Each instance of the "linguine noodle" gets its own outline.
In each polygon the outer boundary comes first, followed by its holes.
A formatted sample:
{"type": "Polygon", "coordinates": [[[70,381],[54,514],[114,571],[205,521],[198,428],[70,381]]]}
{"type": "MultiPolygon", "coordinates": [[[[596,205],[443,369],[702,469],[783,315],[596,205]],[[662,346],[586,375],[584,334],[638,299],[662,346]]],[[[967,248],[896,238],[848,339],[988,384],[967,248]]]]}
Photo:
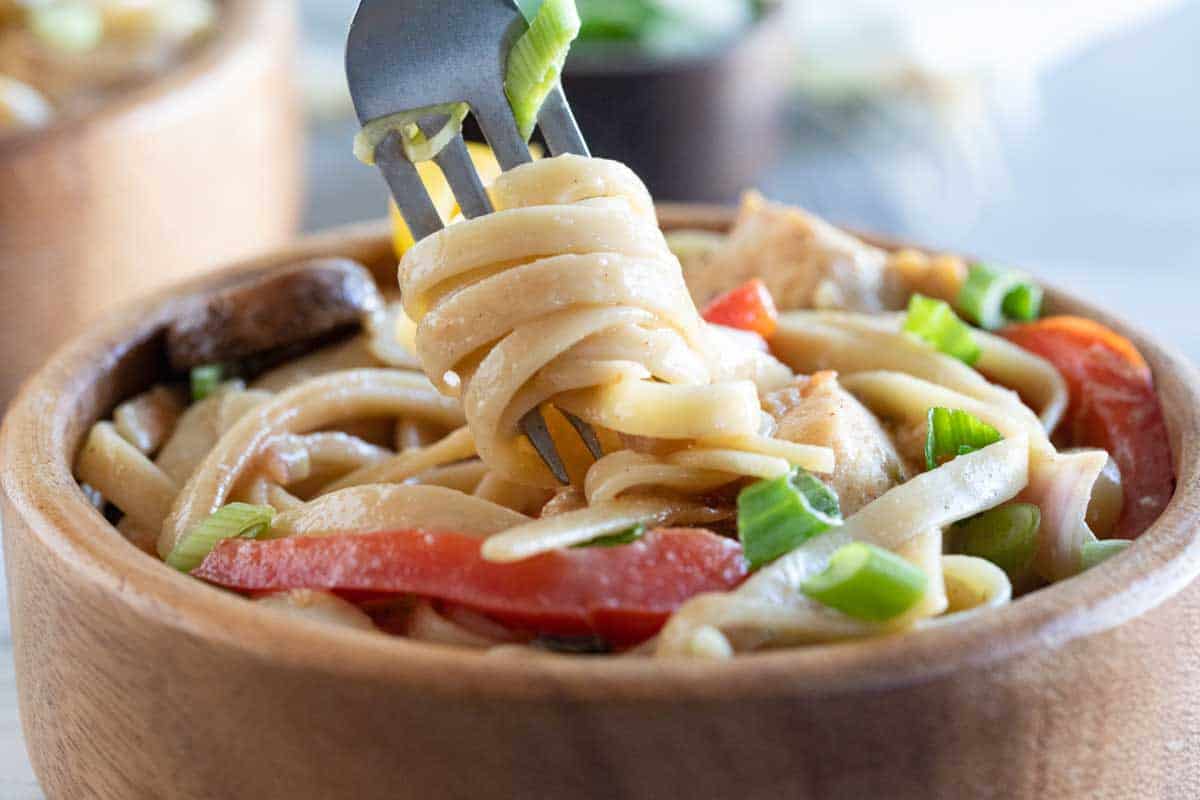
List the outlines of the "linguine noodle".
{"type": "MultiPolygon", "coordinates": [[[[402,303],[378,304],[355,335],[221,387],[187,406],[178,388],[156,387],[94,426],[76,462],[76,476],[112,506],[125,536],[169,560],[213,516],[235,501],[274,509],[252,541],[220,542],[198,573],[291,615],[444,644],[509,652],[522,644],[584,652],[620,647],[633,655],[722,658],[746,651],[867,637],[940,625],[1005,605],[1015,593],[1079,574],[1101,517],[1106,536],[1120,512],[1120,476],[1103,450],[1059,450],[1065,420],[1076,411],[1068,383],[1054,363],[999,336],[975,330],[979,358],[972,366],[904,330],[905,316],[889,309],[916,256],[901,253],[904,267],[889,267],[872,247],[856,262],[867,289],[820,290],[816,279],[771,285],[813,286],[813,296],[858,298],[862,306],[787,309],[770,331],[734,330],[702,317],[680,263],[656,224],[651,197],[632,171],[614,162],[565,155],[513,169],[490,188],[497,212],[451,225],[410,248],[399,266],[402,303]],[[731,538],[738,533],[751,560],[743,503],[748,487],[793,480],[807,474],[841,500],[837,520],[807,508],[822,530],[748,566],[731,538]],[[891,555],[921,578],[921,594],[897,613],[878,618],[830,606],[807,589],[854,542],[891,555]],[[955,548],[957,525],[1017,502],[1041,512],[1035,550],[1020,575],[955,548]],[[422,559],[408,532],[443,559],[444,581],[420,592],[361,587],[358,572],[375,541],[422,559]],[[273,552],[299,563],[323,539],[322,553],[353,552],[345,564],[323,564],[321,586],[217,581],[213,559],[269,567],[273,552]],[[987,443],[932,461],[931,409],[954,409],[994,435],[987,443]],[[560,487],[521,432],[520,420],[540,409],[572,481],[560,487]],[[605,454],[596,460],[578,440],[563,411],[593,426],[605,454]],[[671,573],[696,578],[694,589],[669,601],[671,573]],[[567,578],[585,562],[602,571],[567,578]],[[627,572],[603,573],[606,563],[620,563],[627,572]]],[[[807,251],[790,263],[779,249],[762,263],[827,268],[857,246],[852,236],[770,209],[754,198],[726,254],[720,237],[705,236],[704,282],[719,283],[711,265],[731,255],[754,259],[753,231],[800,225],[807,251]]],[[[431,567],[417,560],[370,566],[401,582],[431,567]]]]}

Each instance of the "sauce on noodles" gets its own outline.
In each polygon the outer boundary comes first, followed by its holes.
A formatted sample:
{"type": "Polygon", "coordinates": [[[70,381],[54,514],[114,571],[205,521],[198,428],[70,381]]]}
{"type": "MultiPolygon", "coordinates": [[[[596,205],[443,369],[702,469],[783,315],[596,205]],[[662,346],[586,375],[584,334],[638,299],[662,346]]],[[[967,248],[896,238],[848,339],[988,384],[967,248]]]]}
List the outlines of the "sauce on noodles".
{"type": "Polygon", "coordinates": [[[491,187],[496,213],[452,225],[407,250],[399,267],[399,300],[364,303],[361,332],[285,360],[240,358],[190,400],[184,387],[165,384],[129,401],[93,429],[78,459],[76,474],[130,542],[208,581],[300,617],[457,646],[706,657],[880,635],[952,623],[1078,573],[1141,534],[1167,503],[1173,487],[1170,452],[1151,378],[1132,345],[1098,325],[1041,320],[1013,305],[1024,324],[991,332],[967,327],[980,274],[956,257],[881,251],[802,212],[749,196],[731,233],[662,235],[646,188],[630,170],[615,162],[564,155],[511,170],[491,187]],[[518,430],[520,418],[542,408],[572,480],[560,487],[518,430]],[[579,416],[597,431],[605,451],[597,461],[578,440],[560,410],[579,416]]]}

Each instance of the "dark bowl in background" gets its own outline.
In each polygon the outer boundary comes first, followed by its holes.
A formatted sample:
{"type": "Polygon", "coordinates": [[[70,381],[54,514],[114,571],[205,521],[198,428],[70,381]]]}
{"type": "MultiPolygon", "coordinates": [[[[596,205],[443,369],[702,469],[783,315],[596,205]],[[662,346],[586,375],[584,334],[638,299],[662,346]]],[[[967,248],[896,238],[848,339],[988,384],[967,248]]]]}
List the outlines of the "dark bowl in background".
{"type": "Polygon", "coordinates": [[[791,41],[778,5],[769,5],[753,26],[725,45],[699,56],[671,60],[634,55],[620,60],[587,58],[580,52],[568,63],[563,85],[594,154],[624,162],[644,179],[655,198],[661,201],[729,202],[754,184],[775,159],[784,138],[783,115],[793,65],[791,41]]]}
{"type": "MultiPolygon", "coordinates": [[[[727,203],[755,184],[777,156],[784,137],[784,110],[794,64],[792,47],[779,3],[767,3],[755,23],[728,41],[700,54],[676,57],[656,57],[631,48],[595,53],[578,46],[568,62],[563,82],[575,114],[594,155],[627,163],[645,182],[658,201],[727,203]]],[[[467,121],[467,138],[482,139],[472,119],[467,121]]]]}

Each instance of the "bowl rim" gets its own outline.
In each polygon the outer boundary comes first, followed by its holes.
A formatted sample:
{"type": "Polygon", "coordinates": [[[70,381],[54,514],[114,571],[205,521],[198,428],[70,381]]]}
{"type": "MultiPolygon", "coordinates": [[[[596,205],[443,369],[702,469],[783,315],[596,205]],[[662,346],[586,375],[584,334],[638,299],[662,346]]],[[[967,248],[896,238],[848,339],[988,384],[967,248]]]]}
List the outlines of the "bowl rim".
{"type": "Polygon", "coordinates": [[[254,57],[255,46],[268,21],[283,11],[289,13],[286,3],[279,0],[218,0],[221,6],[215,35],[184,59],[146,81],[123,91],[83,114],[67,116],[53,121],[46,127],[0,135],[0,162],[14,155],[44,147],[55,147],[64,138],[70,138],[94,128],[121,123],[143,112],[148,106],[173,100],[181,95],[189,96],[203,92],[208,81],[238,75],[237,65],[244,59],[254,57]]]}
{"type": "MultiPolygon", "coordinates": [[[[92,385],[137,345],[151,339],[186,297],[293,260],[334,253],[379,261],[391,243],[385,222],[343,228],[301,240],[293,246],[169,288],[128,304],[63,347],[24,386],[0,430],[0,484],[12,510],[56,567],[120,600],[138,617],[279,667],[330,673],[348,680],[401,682],[439,696],[479,696],[524,701],[569,697],[579,702],[800,698],[873,691],[930,682],[960,670],[978,669],[1038,648],[1057,648],[1077,638],[1106,631],[1167,601],[1200,574],[1200,538],[1194,535],[1200,516],[1200,371],[1176,349],[1159,343],[1116,316],[1049,286],[1051,310],[1086,314],[1132,337],[1154,369],[1173,441],[1178,474],[1176,495],[1162,517],[1133,546],[1101,567],[959,623],[891,637],[748,654],[723,662],[681,659],[581,658],[539,654],[521,657],[464,650],[323,625],[262,608],[176,572],[133,547],[86,500],[74,481],[66,449],[72,424],[78,426],[75,443],[93,420],[73,421],[86,406],[92,385]]],[[[718,207],[662,206],[663,227],[727,228],[734,212],[718,207]]],[[[897,243],[870,236],[877,245],[899,247],[897,243]]]]}

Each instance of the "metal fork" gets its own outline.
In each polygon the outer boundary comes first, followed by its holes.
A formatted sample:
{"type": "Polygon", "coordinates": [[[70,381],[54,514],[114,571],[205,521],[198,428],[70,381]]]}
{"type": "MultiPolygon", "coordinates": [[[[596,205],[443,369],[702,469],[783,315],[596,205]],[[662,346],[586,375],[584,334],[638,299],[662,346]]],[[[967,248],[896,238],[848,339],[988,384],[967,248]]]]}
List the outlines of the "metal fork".
{"type": "MultiPolygon", "coordinates": [[[[349,31],[346,61],[348,83],[359,120],[363,125],[385,116],[466,102],[504,171],[532,161],[527,143],[519,131],[503,87],[509,52],[529,26],[514,0],[362,0],[349,31]]],[[[443,229],[443,223],[397,133],[393,132],[377,147],[376,160],[416,241],[443,229]]],[[[493,208],[460,133],[433,159],[443,172],[465,217],[472,218],[493,212],[493,208]]],[[[590,154],[560,84],[549,95],[539,114],[538,124],[551,154],[590,154]]],[[[567,485],[571,480],[540,410],[535,408],[520,421],[520,429],[558,481],[567,485]]],[[[584,421],[560,409],[596,460],[604,455],[596,432],[584,421]]],[[[449,119],[445,113],[422,115],[416,124],[427,137],[441,130],[449,119]]]]}

